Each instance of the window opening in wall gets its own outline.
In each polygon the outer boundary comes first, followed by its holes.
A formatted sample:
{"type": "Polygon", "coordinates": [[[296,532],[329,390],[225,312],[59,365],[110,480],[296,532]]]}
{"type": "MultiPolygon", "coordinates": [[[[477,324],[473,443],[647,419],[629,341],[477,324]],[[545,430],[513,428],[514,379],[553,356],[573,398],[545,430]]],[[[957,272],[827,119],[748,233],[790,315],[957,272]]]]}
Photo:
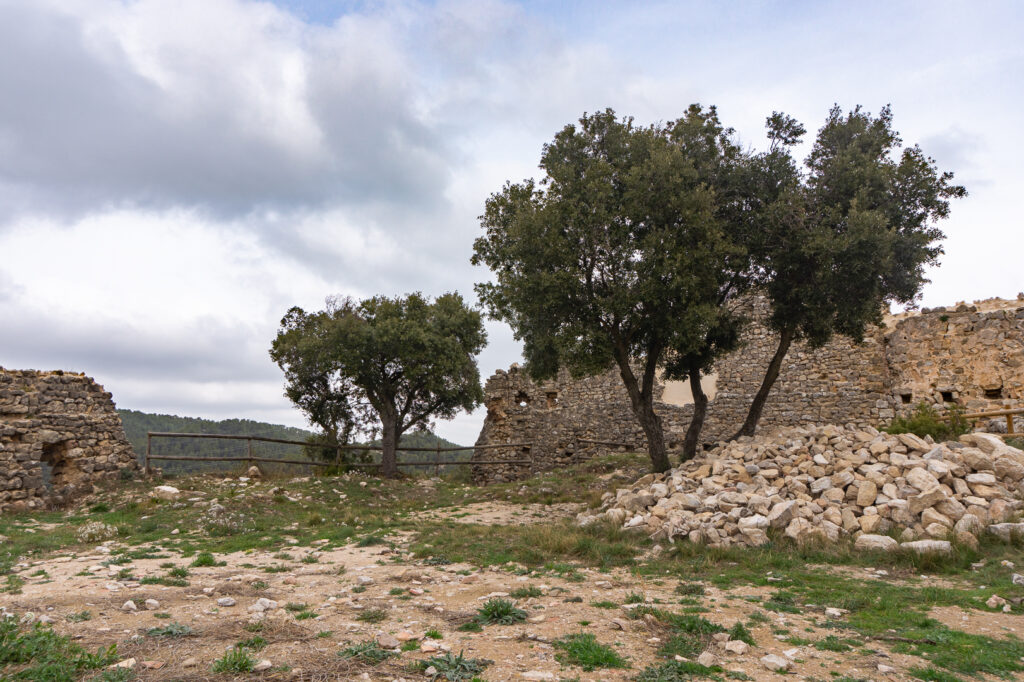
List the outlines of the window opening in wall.
{"type": "Polygon", "coordinates": [[[67,466],[66,453],[67,448],[66,443],[44,444],[41,456],[42,469],[44,484],[50,488],[57,488],[62,487],[65,483],[66,470],[67,466]]]}
{"type": "Polygon", "coordinates": [[[901,395],[901,399],[903,404],[910,404],[912,401],[912,394],[910,393],[905,393],[901,395]]]}
{"type": "Polygon", "coordinates": [[[530,399],[528,395],[525,392],[521,391],[517,393],[515,400],[516,404],[521,407],[525,407],[529,405],[530,399]]]}
{"type": "Polygon", "coordinates": [[[1002,399],[1003,395],[1002,388],[997,388],[995,389],[984,389],[984,395],[986,399],[1002,399]]]}
{"type": "Polygon", "coordinates": [[[556,407],[558,403],[558,394],[555,390],[551,392],[547,392],[546,396],[547,402],[547,407],[552,408],[556,407]]]}
{"type": "Polygon", "coordinates": [[[943,402],[954,402],[953,391],[942,391],[940,392],[943,402]]]}

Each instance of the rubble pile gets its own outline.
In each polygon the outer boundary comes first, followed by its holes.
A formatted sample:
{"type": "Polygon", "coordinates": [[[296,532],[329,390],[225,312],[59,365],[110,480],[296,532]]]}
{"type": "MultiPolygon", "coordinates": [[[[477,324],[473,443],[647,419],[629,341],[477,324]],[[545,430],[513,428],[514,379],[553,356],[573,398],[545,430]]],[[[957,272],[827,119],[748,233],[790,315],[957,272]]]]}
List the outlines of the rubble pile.
{"type": "Polygon", "coordinates": [[[962,436],[959,442],[936,443],[910,434],[890,435],[871,428],[828,426],[786,428],[769,435],[728,442],[670,471],[641,478],[633,486],[605,496],[601,512],[580,514],[577,520],[582,526],[603,519],[646,533],[656,540],[686,539],[715,546],[760,545],[768,541],[771,528],[797,541],[855,539],[857,548],[892,550],[899,547],[918,552],[950,552],[952,539],[975,547],[979,535],[987,531],[1006,539],[1024,532],[1024,523],[1010,523],[1023,508],[1024,453],[991,434],[975,433],[962,436]]]}

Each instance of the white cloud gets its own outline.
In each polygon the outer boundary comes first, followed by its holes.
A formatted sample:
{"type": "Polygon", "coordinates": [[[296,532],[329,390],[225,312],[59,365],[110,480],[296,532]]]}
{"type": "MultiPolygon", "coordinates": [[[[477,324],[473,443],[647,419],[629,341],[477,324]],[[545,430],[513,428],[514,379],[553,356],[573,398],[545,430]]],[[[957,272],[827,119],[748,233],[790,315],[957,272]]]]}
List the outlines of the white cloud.
{"type": "MultiPolygon", "coordinates": [[[[610,106],[643,122],[675,118],[693,101],[715,104],[748,144],[761,144],[763,120],[775,108],[797,115],[814,132],[831,104],[894,105],[896,128],[966,182],[972,197],[953,206],[944,262],[924,294],[926,306],[1020,290],[1016,264],[1024,242],[1016,223],[1016,193],[1024,178],[1017,158],[1024,136],[1018,124],[1024,63],[1021,7],[1013,3],[935,7],[677,3],[523,4],[459,0],[374,2],[319,25],[271,3],[236,0],[0,0],[0,306],[4,326],[0,365],[77,368],[100,376],[122,406],[200,416],[265,418],[300,425],[303,419],[281,397],[280,375],[265,353],[281,315],[290,305],[318,308],[326,295],[459,291],[471,298],[472,283],[488,276],[468,263],[484,198],[507,181],[536,174],[541,145],[582,113],[610,106]]],[[[489,324],[490,344],[480,360],[483,375],[518,359],[518,347],[504,325],[489,324]]],[[[471,442],[482,416],[479,411],[440,428],[458,442],[471,442]]]]}

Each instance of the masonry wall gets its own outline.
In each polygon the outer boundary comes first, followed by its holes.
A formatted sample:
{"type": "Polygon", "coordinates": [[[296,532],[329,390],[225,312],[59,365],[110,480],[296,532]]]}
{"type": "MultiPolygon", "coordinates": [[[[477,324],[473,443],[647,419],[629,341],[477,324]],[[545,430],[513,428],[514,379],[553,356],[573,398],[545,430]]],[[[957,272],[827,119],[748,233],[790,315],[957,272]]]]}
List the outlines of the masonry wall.
{"type": "MultiPolygon", "coordinates": [[[[1009,301],[993,299],[978,306],[964,305],[893,317],[883,327],[872,329],[860,345],[839,336],[819,350],[794,343],[767,403],[759,429],[807,424],[883,425],[923,400],[942,406],[953,400],[971,411],[993,409],[1024,400],[1024,299],[1009,301]]],[[[629,400],[617,371],[576,381],[563,372],[556,380],[536,385],[515,365],[507,372],[499,371],[485,385],[487,415],[477,445],[529,442],[533,466],[475,467],[474,478],[480,482],[508,480],[567,464],[583,456],[581,439],[630,444],[639,449],[647,444],[630,408],[629,400]]],[[[710,404],[702,439],[709,444],[729,437],[742,423],[778,340],[761,322],[767,313],[764,301],[754,301],[741,348],[717,363],[717,394],[710,404]]],[[[662,417],[669,449],[680,446],[692,413],[692,406],[656,402],[656,411],[662,417]]],[[[496,459],[495,451],[476,450],[474,459],[496,459]]],[[[517,453],[499,451],[504,458],[523,457],[521,448],[517,453]]]]}
{"type": "Polygon", "coordinates": [[[0,512],[21,511],[64,503],[73,496],[90,492],[94,483],[117,476],[120,469],[136,469],[136,461],[110,394],[90,378],[81,374],[24,370],[6,370],[0,367],[0,512]]]}

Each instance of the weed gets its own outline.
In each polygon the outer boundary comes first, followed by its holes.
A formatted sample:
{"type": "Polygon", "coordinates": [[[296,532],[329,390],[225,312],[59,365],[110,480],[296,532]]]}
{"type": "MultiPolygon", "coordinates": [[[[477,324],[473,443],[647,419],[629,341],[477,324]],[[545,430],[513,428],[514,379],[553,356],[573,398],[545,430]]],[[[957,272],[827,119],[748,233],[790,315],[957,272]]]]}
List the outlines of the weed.
{"type": "Polygon", "coordinates": [[[699,583],[690,583],[682,582],[676,586],[675,591],[677,594],[685,596],[703,596],[706,591],[704,586],[699,583]]]}
{"type": "Polygon", "coordinates": [[[172,617],[170,613],[162,612],[156,612],[158,613],[153,613],[153,617],[159,619],[169,619],[172,617]]]}
{"type": "Polygon", "coordinates": [[[251,622],[246,624],[243,629],[249,632],[257,633],[263,631],[265,627],[263,621],[257,621],[255,622],[251,622]]]}
{"type": "Polygon", "coordinates": [[[268,643],[266,639],[258,635],[238,642],[235,648],[246,648],[255,651],[259,651],[266,647],[268,643]]]}
{"type": "Polygon", "coordinates": [[[728,631],[731,640],[740,640],[751,646],[756,646],[752,633],[744,626],[742,622],[737,621],[728,631]]]}
{"type": "Polygon", "coordinates": [[[354,659],[367,664],[376,665],[391,657],[398,655],[387,649],[382,648],[376,641],[369,641],[353,645],[339,651],[339,656],[345,658],[354,659]]]}
{"type": "Polygon", "coordinates": [[[424,634],[425,637],[430,639],[439,640],[443,638],[443,636],[438,630],[434,629],[428,629],[424,634]]]}
{"type": "Polygon", "coordinates": [[[264,581],[254,581],[249,585],[255,590],[263,590],[267,588],[269,584],[264,581]]]}
{"type": "Polygon", "coordinates": [[[304,603],[289,602],[284,606],[285,610],[293,613],[297,613],[307,611],[309,607],[304,603]]]}
{"type": "Polygon", "coordinates": [[[598,642],[593,634],[585,633],[579,633],[563,637],[552,642],[553,646],[563,652],[556,655],[556,660],[563,664],[580,666],[584,671],[592,671],[598,668],[625,668],[629,666],[628,662],[610,647],[598,642]]]}
{"type": "Polygon", "coordinates": [[[415,668],[424,672],[432,667],[435,672],[428,678],[433,682],[440,679],[449,682],[463,682],[472,680],[484,671],[493,662],[487,659],[473,658],[467,659],[461,651],[456,655],[449,652],[442,655],[419,661],[414,664],[415,668]]]}
{"type": "Polygon", "coordinates": [[[849,643],[852,640],[845,640],[833,635],[829,635],[823,639],[813,643],[814,648],[825,651],[839,652],[848,651],[852,649],[849,643]]]}
{"type": "Polygon", "coordinates": [[[642,604],[646,602],[646,598],[644,594],[635,592],[629,592],[626,596],[623,603],[630,604],[642,604]]]}
{"type": "Polygon", "coordinates": [[[11,574],[6,577],[6,583],[4,587],[0,589],[0,593],[20,594],[23,586],[25,582],[24,579],[19,576],[11,574]]]}
{"type": "Polygon", "coordinates": [[[964,411],[962,407],[953,403],[947,404],[946,414],[947,420],[942,420],[937,410],[928,403],[921,402],[916,407],[911,415],[907,417],[896,417],[884,431],[894,434],[910,432],[921,437],[930,436],[937,442],[956,440],[959,436],[970,432],[974,426],[964,418],[964,411]]]}
{"type": "Polygon", "coordinates": [[[527,587],[517,588],[511,591],[510,596],[515,599],[533,598],[542,596],[542,591],[535,586],[532,585],[527,587]]]}
{"type": "Polygon", "coordinates": [[[161,627],[150,628],[147,632],[147,636],[156,637],[185,637],[190,635],[194,632],[191,627],[187,625],[181,624],[175,622],[161,627]]]}
{"type": "Polygon", "coordinates": [[[484,604],[478,611],[477,620],[483,624],[492,624],[509,625],[520,622],[525,621],[527,616],[526,612],[517,608],[511,600],[500,598],[492,598],[487,600],[484,604]]]}
{"type": "Polygon", "coordinates": [[[264,572],[272,574],[287,572],[290,570],[287,566],[279,565],[274,565],[272,566],[265,566],[260,569],[264,572]]]}
{"type": "Polygon", "coordinates": [[[387,617],[387,613],[385,610],[377,608],[373,608],[371,609],[367,609],[359,613],[355,620],[373,624],[383,622],[387,617]]]}
{"type": "Polygon", "coordinates": [[[303,620],[312,619],[317,617],[317,613],[310,611],[304,611],[299,613],[295,614],[295,619],[300,621],[303,620]]]}
{"type": "Polygon", "coordinates": [[[221,658],[213,662],[212,671],[216,673],[242,673],[251,672],[256,662],[248,650],[239,646],[230,650],[221,658]]]}
{"type": "Polygon", "coordinates": [[[65,617],[68,622],[76,623],[83,622],[91,620],[92,616],[91,612],[87,610],[71,614],[65,617]]]}
{"type": "Polygon", "coordinates": [[[705,666],[689,661],[677,661],[673,660],[657,665],[648,666],[635,678],[635,682],[688,682],[696,678],[707,677],[713,679],[721,679],[715,674],[724,671],[720,666],[705,666]]]}
{"type": "Polygon", "coordinates": [[[169,577],[145,576],[138,582],[143,585],[148,585],[153,584],[174,587],[186,587],[189,583],[185,580],[181,578],[169,577]]]}
{"type": "Polygon", "coordinates": [[[613,609],[618,608],[619,605],[617,603],[610,601],[600,601],[596,602],[593,602],[590,604],[592,607],[604,609],[613,609]]]}
{"type": "Polygon", "coordinates": [[[477,633],[481,632],[483,628],[480,623],[475,620],[472,620],[459,626],[456,630],[463,632],[472,632],[477,633]]]}
{"type": "Polygon", "coordinates": [[[351,588],[352,593],[357,593],[357,594],[361,593],[366,592],[367,588],[363,585],[356,585],[351,588]]]}
{"type": "Polygon", "coordinates": [[[420,646],[419,642],[415,640],[409,640],[402,643],[399,649],[404,652],[419,650],[420,646]]]}
{"type": "Polygon", "coordinates": [[[300,560],[300,562],[306,564],[314,564],[319,562],[319,558],[316,555],[310,554],[303,556],[300,560]]]}
{"type": "Polygon", "coordinates": [[[930,666],[926,668],[912,667],[907,671],[916,679],[925,682],[963,682],[960,678],[930,666]]]}
{"type": "Polygon", "coordinates": [[[397,596],[401,595],[405,593],[405,589],[397,587],[390,590],[389,591],[389,595],[393,596],[397,596]]]}
{"type": "Polygon", "coordinates": [[[325,631],[320,631],[316,633],[316,637],[322,639],[331,638],[329,637],[333,636],[333,631],[327,630],[323,630],[325,631]]]}
{"type": "Polygon", "coordinates": [[[188,569],[185,567],[176,567],[168,570],[168,575],[173,578],[184,578],[188,577],[189,573],[188,569]]]}
{"type": "Polygon", "coordinates": [[[214,567],[220,565],[226,565],[226,562],[218,563],[212,553],[208,552],[199,552],[190,565],[193,567],[214,567]]]}

